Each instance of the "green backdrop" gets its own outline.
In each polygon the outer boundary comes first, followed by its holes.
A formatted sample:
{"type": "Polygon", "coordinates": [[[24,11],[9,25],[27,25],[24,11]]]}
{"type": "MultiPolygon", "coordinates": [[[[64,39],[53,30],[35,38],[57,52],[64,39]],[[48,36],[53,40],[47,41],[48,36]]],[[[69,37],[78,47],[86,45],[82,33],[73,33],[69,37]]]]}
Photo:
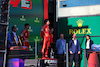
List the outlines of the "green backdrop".
{"type": "MultiPolygon", "coordinates": [[[[12,5],[10,5],[10,11],[9,26],[9,30],[11,33],[11,27],[15,25],[17,28],[17,35],[20,35],[21,31],[24,29],[24,25],[25,23],[29,23],[30,25],[29,30],[30,34],[29,39],[30,48],[34,47],[34,43],[35,39],[39,42],[41,38],[40,35],[40,30],[42,25],[43,19],[43,4],[42,0],[31,0],[32,2],[32,9],[28,10],[30,9],[27,9],[21,8],[21,2],[19,3],[17,7],[12,7],[12,5]]],[[[41,54],[40,52],[42,51],[39,49],[38,50],[38,54],[42,55],[41,54]]],[[[41,46],[37,46],[40,48],[41,48],[41,46]]],[[[33,49],[29,49],[32,51],[33,51],[33,49]]]]}
{"type": "MultiPolygon", "coordinates": [[[[65,36],[66,41],[67,40],[68,43],[71,38],[73,33],[75,33],[77,35],[77,39],[80,41],[81,49],[86,49],[85,48],[85,45],[86,37],[84,36],[89,35],[90,35],[92,40],[93,40],[94,43],[98,45],[99,43],[100,45],[100,30],[99,32],[100,26],[100,16],[93,16],[89,17],[82,17],[68,18],[64,17],[66,18],[59,18],[58,23],[58,37],[62,32],[65,36]]],[[[81,67],[84,67],[84,51],[82,50],[82,54],[80,56],[81,60],[82,58],[80,65],[81,63],[81,67]]]]}

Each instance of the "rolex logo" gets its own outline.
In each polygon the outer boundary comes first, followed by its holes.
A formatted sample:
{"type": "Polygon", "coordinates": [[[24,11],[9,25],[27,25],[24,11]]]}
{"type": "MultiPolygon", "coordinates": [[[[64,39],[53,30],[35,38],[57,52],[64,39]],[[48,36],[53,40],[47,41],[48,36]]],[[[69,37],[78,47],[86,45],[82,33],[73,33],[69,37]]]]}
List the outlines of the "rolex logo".
{"type": "MultiPolygon", "coordinates": [[[[76,22],[79,28],[77,29],[73,28],[75,29],[69,29],[69,33],[70,35],[75,34],[92,34],[91,29],[92,28],[83,28],[81,29],[82,26],[84,21],[81,19],[80,19],[77,21],[76,22]]],[[[94,47],[94,49],[95,49],[95,48],[94,47]]]]}
{"type": "Polygon", "coordinates": [[[83,22],[80,18],[78,21],[76,21],[78,25],[78,27],[82,27],[82,25],[84,21],[83,22]]]}

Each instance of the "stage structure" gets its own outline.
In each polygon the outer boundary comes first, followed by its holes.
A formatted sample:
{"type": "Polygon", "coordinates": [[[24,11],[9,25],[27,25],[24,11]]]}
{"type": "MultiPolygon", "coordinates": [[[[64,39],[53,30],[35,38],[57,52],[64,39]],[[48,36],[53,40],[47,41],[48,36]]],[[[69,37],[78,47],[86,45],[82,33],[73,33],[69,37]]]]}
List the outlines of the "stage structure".
{"type": "Polygon", "coordinates": [[[0,67],[6,67],[6,58],[7,56],[6,57],[7,53],[7,41],[8,31],[9,17],[9,0],[0,0],[0,67]]]}
{"type": "MultiPolygon", "coordinates": [[[[27,48],[20,47],[16,46],[11,48],[13,48],[16,50],[10,50],[9,54],[10,52],[9,56],[8,56],[11,61],[16,60],[16,56],[18,61],[16,62],[20,62],[19,59],[19,58],[23,58],[25,61],[28,56],[28,59],[34,59],[36,60],[41,57],[41,51],[42,45],[39,44],[40,40],[41,42],[40,32],[41,28],[44,23],[44,19],[48,19],[48,0],[10,0],[10,10],[9,25],[9,31],[11,34],[11,28],[12,26],[16,26],[17,28],[17,32],[16,34],[20,36],[21,31],[24,29],[25,29],[24,26],[25,23],[29,23],[30,26],[29,27],[28,31],[30,32],[29,41],[29,45],[30,45],[28,50],[30,51],[27,51],[27,48]],[[19,55],[15,55],[17,54],[19,53],[19,55]],[[14,56],[13,54],[14,52],[14,56]]],[[[36,63],[37,65],[37,62],[36,63]]]]}
{"type": "Polygon", "coordinates": [[[77,39],[81,42],[80,43],[82,50],[82,54],[79,56],[82,57],[82,60],[80,60],[80,67],[85,67],[83,66],[87,67],[87,63],[86,65],[87,62],[85,54],[85,47],[86,47],[85,45],[86,37],[84,36],[89,35],[90,35],[92,40],[94,41],[94,43],[98,45],[99,43],[100,45],[99,39],[100,41],[100,33],[99,35],[100,31],[99,32],[100,25],[99,27],[100,23],[100,1],[98,0],[83,0],[85,1],[81,0],[56,0],[57,3],[56,8],[56,20],[58,24],[58,38],[60,34],[63,33],[64,33],[67,43],[68,43],[71,38],[72,35],[75,34],[77,35],[77,39]],[[67,31],[62,31],[65,30],[67,31]]]}
{"type": "Polygon", "coordinates": [[[10,14],[9,25],[9,29],[11,33],[11,28],[12,26],[16,26],[17,28],[17,35],[21,36],[20,35],[21,31],[24,29],[24,25],[25,23],[29,23],[30,26],[28,31],[30,32],[29,41],[29,46],[30,44],[29,48],[31,52],[32,50],[34,54],[34,49],[33,48],[35,47],[34,43],[35,45],[35,40],[39,41],[38,42],[38,53],[40,57],[41,55],[41,47],[43,46],[39,45],[40,40],[41,42],[40,31],[41,27],[45,18],[44,15],[44,7],[45,9],[44,4],[44,0],[27,0],[29,1],[25,0],[11,0],[10,3],[10,14]]]}

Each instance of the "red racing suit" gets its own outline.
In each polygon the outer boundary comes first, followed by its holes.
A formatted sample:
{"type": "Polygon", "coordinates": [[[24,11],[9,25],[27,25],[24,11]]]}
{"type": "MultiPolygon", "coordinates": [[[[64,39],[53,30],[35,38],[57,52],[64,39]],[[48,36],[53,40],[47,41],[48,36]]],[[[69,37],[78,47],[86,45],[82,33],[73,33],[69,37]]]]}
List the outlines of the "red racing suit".
{"type": "Polygon", "coordinates": [[[50,43],[54,43],[53,40],[53,35],[54,34],[50,33],[50,43]]]}
{"type": "Polygon", "coordinates": [[[45,31],[45,26],[44,24],[41,28],[41,34],[40,32],[42,43],[43,43],[45,31]]]}
{"type": "Polygon", "coordinates": [[[48,25],[44,28],[44,32],[43,45],[41,51],[42,54],[44,54],[44,49],[45,51],[45,57],[47,57],[48,51],[50,45],[50,41],[49,30],[49,26],[48,25]]]}
{"type": "Polygon", "coordinates": [[[29,49],[29,34],[30,34],[28,30],[24,29],[25,30],[21,31],[20,37],[22,41],[23,39],[23,42],[22,42],[25,47],[26,45],[29,49]]]}

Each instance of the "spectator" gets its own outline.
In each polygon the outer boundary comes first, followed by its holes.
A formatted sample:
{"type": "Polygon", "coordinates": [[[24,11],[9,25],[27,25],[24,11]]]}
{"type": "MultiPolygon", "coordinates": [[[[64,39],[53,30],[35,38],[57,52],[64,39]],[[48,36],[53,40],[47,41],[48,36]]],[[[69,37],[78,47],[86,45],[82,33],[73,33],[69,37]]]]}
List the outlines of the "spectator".
{"type": "Polygon", "coordinates": [[[13,26],[12,29],[11,38],[13,42],[13,45],[11,46],[16,46],[20,45],[18,39],[17,35],[16,34],[17,30],[16,26],[13,26]]]}
{"type": "Polygon", "coordinates": [[[57,66],[62,67],[64,67],[64,57],[66,54],[66,40],[64,38],[64,34],[60,34],[60,38],[57,40],[56,44],[56,48],[58,52],[57,51],[58,59],[58,63],[59,65],[57,66]]]}
{"type": "Polygon", "coordinates": [[[87,35],[86,38],[86,43],[85,41],[86,47],[86,56],[88,60],[88,51],[91,51],[91,46],[93,43],[93,41],[91,40],[89,35],[87,35]]]}
{"type": "Polygon", "coordinates": [[[71,37],[73,37],[71,41],[70,39],[69,45],[70,57],[70,67],[72,67],[73,63],[73,59],[75,58],[75,63],[76,67],[78,67],[78,58],[79,60],[78,54],[80,54],[80,47],[79,40],[76,39],[76,34],[72,34],[74,35],[71,37]]]}
{"type": "Polygon", "coordinates": [[[10,48],[12,44],[13,40],[12,42],[11,36],[8,30],[8,48],[10,48]]]}

